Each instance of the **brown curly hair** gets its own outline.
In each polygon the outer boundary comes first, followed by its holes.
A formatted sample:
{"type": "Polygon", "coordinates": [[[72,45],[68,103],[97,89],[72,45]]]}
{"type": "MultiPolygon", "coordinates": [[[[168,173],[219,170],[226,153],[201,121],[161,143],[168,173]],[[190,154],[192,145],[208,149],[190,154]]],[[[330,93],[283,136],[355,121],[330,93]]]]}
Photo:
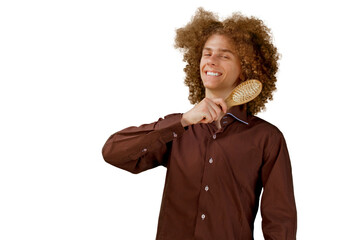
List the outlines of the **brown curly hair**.
{"type": "Polygon", "coordinates": [[[220,34],[228,37],[234,42],[234,46],[241,63],[242,76],[240,80],[243,81],[249,79],[257,79],[262,82],[263,88],[259,96],[246,104],[248,114],[254,115],[259,112],[265,109],[265,103],[272,99],[272,93],[276,88],[275,84],[277,80],[275,75],[278,69],[278,65],[279,55],[276,48],[272,43],[272,39],[270,29],[264,25],[264,22],[254,17],[246,17],[239,13],[233,13],[232,16],[220,22],[217,15],[202,8],[198,8],[195,14],[189,23],[184,27],[176,30],[175,47],[183,51],[183,61],[187,63],[184,71],[186,74],[185,83],[189,88],[189,99],[192,104],[200,102],[205,96],[205,90],[200,75],[200,62],[204,45],[208,38],[214,34],[220,34]]]}

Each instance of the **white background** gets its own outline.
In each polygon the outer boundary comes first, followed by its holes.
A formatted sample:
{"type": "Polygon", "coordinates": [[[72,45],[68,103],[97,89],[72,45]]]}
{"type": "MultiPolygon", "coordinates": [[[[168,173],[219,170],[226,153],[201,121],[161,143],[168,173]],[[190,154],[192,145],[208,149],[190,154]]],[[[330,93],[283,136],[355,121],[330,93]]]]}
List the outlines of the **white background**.
{"type": "MultiPolygon", "coordinates": [[[[360,19],[355,1],[237,1],[145,1],[74,0],[50,1],[9,1],[0,2],[0,102],[1,106],[0,143],[0,239],[155,239],[158,218],[166,169],[161,167],[135,175],[113,167],[102,160],[101,147],[112,133],[129,126],[152,122],[169,113],[184,112],[192,107],[187,99],[188,90],[183,83],[184,78],[182,56],[179,51],[173,48],[175,29],[185,25],[200,5],[223,18],[235,11],[262,19],[272,29],[275,43],[282,56],[274,100],[267,105],[267,110],[257,115],[274,124],[284,133],[291,157],[298,214],[298,239],[358,239],[360,197],[357,193],[359,180],[359,137],[358,95],[360,41],[358,23],[360,19]]],[[[259,216],[256,221],[255,239],[263,239],[259,216]]]]}

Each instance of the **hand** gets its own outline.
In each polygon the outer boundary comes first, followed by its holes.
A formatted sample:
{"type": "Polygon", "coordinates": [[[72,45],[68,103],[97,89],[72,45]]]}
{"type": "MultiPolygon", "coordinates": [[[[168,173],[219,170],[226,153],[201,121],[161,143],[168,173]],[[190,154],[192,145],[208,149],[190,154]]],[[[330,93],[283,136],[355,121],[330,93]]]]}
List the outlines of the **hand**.
{"type": "Polygon", "coordinates": [[[217,120],[226,113],[227,109],[226,103],[223,99],[219,98],[212,99],[208,98],[204,98],[201,102],[196,105],[190,110],[187,112],[183,114],[181,121],[183,127],[199,123],[210,123],[217,120]]]}

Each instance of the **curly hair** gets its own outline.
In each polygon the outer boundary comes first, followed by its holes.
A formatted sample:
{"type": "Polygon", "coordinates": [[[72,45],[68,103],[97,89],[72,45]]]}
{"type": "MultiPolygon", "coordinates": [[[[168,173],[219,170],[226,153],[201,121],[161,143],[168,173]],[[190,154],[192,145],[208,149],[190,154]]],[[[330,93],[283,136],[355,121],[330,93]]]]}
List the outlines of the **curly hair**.
{"type": "Polygon", "coordinates": [[[189,99],[192,104],[200,102],[205,96],[205,89],[200,76],[200,62],[204,45],[208,38],[214,34],[220,34],[226,36],[233,41],[236,52],[240,60],[242,73],[241,82],[250,79],[257,79],[263,84],[263,88],[259,96],[246,104],[247,113],[253,115],[265,109],[265,103],[273,99],[272,95],[276,88],[275,84],[277,80],[276,75],[278,68],[279,55],[276,48],[273,44],[270,29],[264,25],[264,22],[254,17],[246,17],[237,12],[232,14],[232,16],[220,22],[217,15],[199,7],[189,23],[183,27],[176,30],[175,44],[174,46],[183,52],[183,61],[187,63],[184,69],[185,75],[185,83],[189,88],[189,99]]]}

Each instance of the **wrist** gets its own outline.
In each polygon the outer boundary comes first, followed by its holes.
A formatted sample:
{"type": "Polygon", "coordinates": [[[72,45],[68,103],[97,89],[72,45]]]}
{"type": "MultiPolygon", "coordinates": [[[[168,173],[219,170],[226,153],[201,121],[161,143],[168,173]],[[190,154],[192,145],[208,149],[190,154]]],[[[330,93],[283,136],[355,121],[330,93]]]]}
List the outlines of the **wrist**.
{"type": "Polygon", "coordinates": [[[181,119],[181,123],[183,127],[187,127],[187,126],[191,125],[189,121],[185,119],[187,118],[184,118],[184,115],[186,114],[183,114],[181,119]]]}

